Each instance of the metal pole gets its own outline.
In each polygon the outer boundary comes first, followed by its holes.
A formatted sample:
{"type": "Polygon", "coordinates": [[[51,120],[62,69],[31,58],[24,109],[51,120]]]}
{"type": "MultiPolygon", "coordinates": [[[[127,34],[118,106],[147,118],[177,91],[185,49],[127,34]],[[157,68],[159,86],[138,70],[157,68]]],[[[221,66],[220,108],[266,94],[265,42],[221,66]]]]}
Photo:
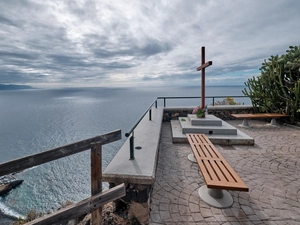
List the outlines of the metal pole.
{"type": "Polygon", "coordinates": [[[166,107],[166,98],[164,98],[164,107],[166,107]]]}
{"type": "Polygon", "coordinates": [[[152,109],[150,109],[149,112],[149,119],[151,122],[152,118],[152,109]]]}
{"type": "Polygon", "coordinates": [[[130,138],[130,160],[134,160],[135,156],[134,158],[134,132],[132,132],[132,136],[130,138]]]}

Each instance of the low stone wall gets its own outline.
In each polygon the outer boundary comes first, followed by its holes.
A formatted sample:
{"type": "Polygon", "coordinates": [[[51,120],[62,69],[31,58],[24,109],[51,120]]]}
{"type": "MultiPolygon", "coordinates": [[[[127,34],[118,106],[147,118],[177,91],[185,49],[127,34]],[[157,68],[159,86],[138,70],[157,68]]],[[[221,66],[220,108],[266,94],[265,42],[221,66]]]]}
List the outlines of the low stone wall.
{"type": "MultiPolygon", "coordinates": [[[[216,106],[208,106],[207,110],[208,114],[212,114],[219,118],[223,119],[224,120],[235,120],[235,118],[231,116],[231,114],[252,113],[253,113],[253,107],[250,105],[220,105],[216,106]]],[[[164,111],[163,120],[164,122],[168,122],[173,119],[177,119],[179,117],[185,117],[188,115],[186,114],[191,114],[194,107],[184,107],[180,108],[178,107],[174,108],[170,107],[171,108],[165,108],[164,111]]]]}
{"type": "Polygon", "coordinates": [[[169,108],[164,108],[163,122],[170,122],[170,120],[174,119],[178,119],[178,117],[185,117],[188,115],[186,114],[191,114],[194,107],[190,107],[182,108],[177,107],[171,108],[173,107],[167,107],[169,108]]]}
{"type": "Polygon", "coordinates": [[[208,109],[208,114],[212,114],[219,118],[220,118],[223,120],[234,120],[237,118],[232,117],[231,114],[244,114],[253,113],[253,109],[252,105],[219,105],[217,106],[208,106],[207,111],[208,109]]]}

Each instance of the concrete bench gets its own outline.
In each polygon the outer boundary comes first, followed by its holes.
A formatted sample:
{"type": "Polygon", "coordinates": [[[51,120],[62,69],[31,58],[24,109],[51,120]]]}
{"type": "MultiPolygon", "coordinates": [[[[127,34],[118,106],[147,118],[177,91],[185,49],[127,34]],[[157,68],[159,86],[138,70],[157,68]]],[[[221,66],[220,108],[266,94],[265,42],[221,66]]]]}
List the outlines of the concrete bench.
{"type": "Polygon", "coordinates": [[[270,118],[272,122],[266,125],[277,126],[276,119],[277,118],[289,117],[288,115],[276,113],[255,113],[253,114],[232,114],[230,115],[238,119],[243,119],[243,123],[238,126],[249,128],[248,119],[265,119],[270,118]]]}
{"type": "Polygon", "coordinates": [[[134,132],[134,142],[135,150],[134,148],[135,160],[129,160],[130,154],[130,150],[129,137],[105,169],[103,173],[103,181],[111,183],[119,184],[120,183],[131,184],[152,185],[155,180],[155,175],[158,153],[163,114],[163,108],[152,108],[152,120],[149,120],[149,116],[147,113],[135,129],[134,132]]]}
{"type": "Polygon", "coordinates": [[[227,208],[232,206],[233,202],[233,197],[225,190],[242,191],[249,191],[248,187],[228,163],[225,159],[210,141],[204,134],[190,134],[186,134],[189,143],[194,154],[195,160],[198,164],[206,185],[201,187],[198,192],[201,199],[209,205],[218,208],[227,208]]]}
{"type": "Polygon", "coordinates": [[[129,143],[130,141],[129,137],[108,165],[104,171],[102,180],[109,183],[110,188],[122,183],[125,183],[126,187],[126,196],[122,198],[122,200],[115,201],[115,209],[117,210],[123,208],[125,203],[128,209],[128,217],[136,217],[141,224],[146,224],[149,219],[150,211],[150,195],[152,187],[155,181],[157,161],[163,115],[163,108],[152,108],[152,120],[149,120],[149,111],[144,117],[135,129],[134,132],[134,143],[135,147],[134,152],[135,157],[134,160],[129,160],[130,156],[130,147],[129,143]]]}

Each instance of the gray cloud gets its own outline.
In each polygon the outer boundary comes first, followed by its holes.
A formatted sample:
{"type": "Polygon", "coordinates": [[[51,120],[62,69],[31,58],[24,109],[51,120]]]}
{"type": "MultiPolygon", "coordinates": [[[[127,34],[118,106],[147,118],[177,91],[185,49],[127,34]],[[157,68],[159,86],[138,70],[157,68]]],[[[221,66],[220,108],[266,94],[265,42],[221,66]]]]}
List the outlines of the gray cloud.
{"type": "Polygon", "coordinates": [[[240,85],[251,75],[258,74],[262,61],[272,55],[283,54],[289,45],[299,45],[300,27],[300,16],[299,12],[300,2],[292,0],[238,1],[225,0],[220,2],[209,0],[199,2],[195,0],[185,1],[181,0],[167,1],[111,1],[107,0],[69,1],[48,0],[37,2],[29,0],[19,1],[0,1],[0,83],[18,83],[36,85],[48,84],[57,85],[112,85],[119,86],[141,84],[152,85],[189,85],[200,81],[200,73],[195,70],[200,64],[200,46],[206,46],[206,59],[213,61],[213,65],[206,70],[207,81],[213,83],[221,82],[231,84],[234,80],[240,85]]]}

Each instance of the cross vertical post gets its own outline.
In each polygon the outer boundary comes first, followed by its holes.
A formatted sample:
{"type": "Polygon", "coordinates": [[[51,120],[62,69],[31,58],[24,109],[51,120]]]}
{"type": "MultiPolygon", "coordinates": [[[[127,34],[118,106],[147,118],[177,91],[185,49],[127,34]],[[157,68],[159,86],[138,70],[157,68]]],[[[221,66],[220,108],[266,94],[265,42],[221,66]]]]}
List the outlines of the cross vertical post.
{"type": "MultiPolygon", "coordinates": [[[[205,68],[202,68],[201,75],[202,75],[201,82],[201,108],[204,109],[205,105],[205,68]]],[[[201,49],[201,63],[202,65],[205,64],[205,49],[204,45],[201,49]]]]}
{"type": "Polygon", "coordinates": [[[212,61],[209,61],[205,63],[205,48],[206,47],[202,46],[201,51],[201,66],[198,67],[197,70],[198,71],[202,70],[201,71],[201,102],[201,108],[204,109],[205,107],[205,68],[211,65],[212,65],[212,61]]]}

